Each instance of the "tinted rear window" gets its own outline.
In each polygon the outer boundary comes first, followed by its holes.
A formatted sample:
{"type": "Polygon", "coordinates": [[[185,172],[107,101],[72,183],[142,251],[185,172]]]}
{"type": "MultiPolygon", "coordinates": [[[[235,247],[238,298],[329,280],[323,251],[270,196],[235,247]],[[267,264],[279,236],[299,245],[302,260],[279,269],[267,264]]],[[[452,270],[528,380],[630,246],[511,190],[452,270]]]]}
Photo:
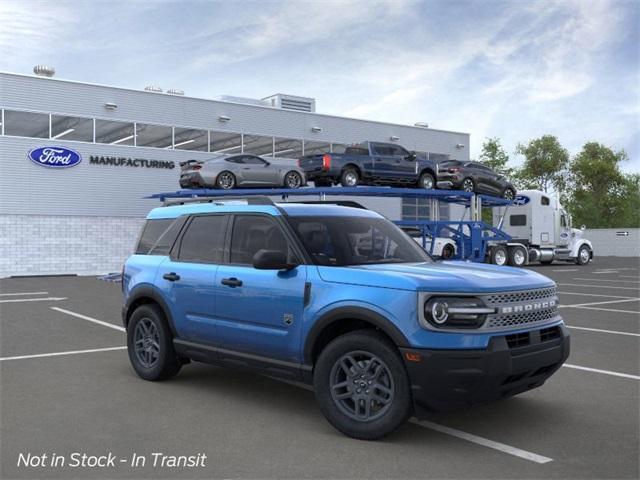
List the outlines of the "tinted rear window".
{"type": "Polygon", "coordinates": [[[187,227],[180,244],[180,249],[178,257],[179,261],[199,263],[220,263],[222,259],[222,254],[224,246],[224,240],[227,216],[222,215],[195,216],[187,227]]]}
{"type": "Polygon", "coordinates": [[[361,147],[348,147],[345,151],[345,155],[362,155],[366,156],[370,154],[367,148],[361,147]]]}
{"type": "Polygon", "coordinates": [[[185,217],[180,217],[176,219],[158,219],[148,220],[144,227],[135,252],[137,254],[167,255],[176,239],[185,220],[185,217]]]}

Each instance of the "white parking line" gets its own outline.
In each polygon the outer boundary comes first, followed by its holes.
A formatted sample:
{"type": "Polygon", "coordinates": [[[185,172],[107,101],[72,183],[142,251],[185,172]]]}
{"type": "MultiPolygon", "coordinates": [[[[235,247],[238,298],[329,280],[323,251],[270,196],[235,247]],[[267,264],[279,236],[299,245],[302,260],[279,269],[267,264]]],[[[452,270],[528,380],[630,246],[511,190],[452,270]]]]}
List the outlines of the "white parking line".
{"type": "Polygon", "coordinates": [[[472,434],[428,421],[422,421],[412,418],[411,422],[420,426],[462,439],[466,440],[470,442],[490,448],[527,460],[540,464],[544,464],[553,461],[553,459],[501,443],[494,441],[472,434]]]}
{"type": "Polygon", "coordinates": [[[57,307],[49,307],[53,310],[72,316],[94,323],[124,332],[126,328],[106,322],[90,317],[57,307]]]}
{"type": "MultiPolygon", "coordinates": [[[[534,462],[542,464],[553,461],[553,459],[546,457],[514,447],[459,430],[428,421],[424,421],[413,418],[409,421],[419,426],[450,435],[455,437],[493,449],[534,462]]],[[[313,387],[304,383],[268,376],[271,379],[313,392],[313,387]]]]}
{"type": "Polygon", "coordinates": [[[606,274],[619,273],[619,271],[617,270],[607,270],[603,271],[596,271],[592,273],[594,274],[606,274]]]}
{"type": "MultiPolygon", "coordinates": [[[[618,280],[604,279],[598,278],[597,281],[600,282],[622,283],[640,283],[640,281],[624,280],[618,280]]],[[[592,281],[594,280],[589,278],[573,277],[573,280],[579,280],[592,281]]]]}
{"type": "Polygon", "coordinates": [[[640,287],[625,287],[614,285],[602,285],[584,284],[562,283],[557,283],[557,285],[562,286],[572,286],[581,287],[602,288],[619,289],[628,290],[632,290],[636,291],[640,290],[640,287]]]}
{"type": "Polygon", "coordinates": [[[579,296],[598,297],[613,298],[628,299],[632,299],[637,297],[619,296],[613,295],[595,294],[591,293],[571,292],[566,292],[562,291],[561,293],[560,291],[556,293],[558,293],[564,295],[574,295],[579,296]]]}
{"type": "Polygon", "coordinates": [[[622,303],[626,302],[639,301],[640,298],[631,298],[627,299],[623,299],[604,301],[598,302],[594,302],[579,304],[565,305],[567,304],[560,305],[559,308],[576,308],[580,307],[597,305],[617,303],[622,303]]]}
{"type": "Polygon", "coordinates": [[[636,333],[616,331],[600,329],[593,328],[581,327],[565,325],[567,328],[595,332],[613,334],[640,337],[640,334],[636,333]]]}
{"type": "Polygon", "coordinates": [[[630,278],[637,279],[639,278],[638,275],[631,276],[629,275],[619,275],[620,278],[630,278]]]}
{"type": "Polygon", "coordinates": [[[579,271],[582,269],[554,269],[553,272],[570,272],[579,271]]]}
{"type": "Polygon", "coordinates": [[[603,374],[636,380],[640,380],[640,376],[604,370],[587,367],[580,366],[571,364],[565,364],[561,365],[564,367],[603,374]]]}
{"type": "Polygon", "coordinates": [[[0,300],[0,303],[18,303],[24,302],[47,301],[56,301],[67,300],[67,298],[65,297],[43,297],[45,298],[41,298],[19,299],[6,299],[0,300]]]}
{"type": "Polygon", "coordinates": [[[50,293],[48,292],[22,292],[18,293],[1,293],[0,296],[17,296],[36,295],[47,295],[50,293]]]}
{"type": "Polygon", "coordinates": [[[127,348],[125,345],[120,347],[111,347],[94,349],[82,350],[70,351],[39,354],[18,356],[8,357],[4,357],[0,358],[0,361],[4,361],[17,360],[38,358],[58,356],[70,355],[90,353],[110,351],[118,350],[122,350],[127,348]]]}

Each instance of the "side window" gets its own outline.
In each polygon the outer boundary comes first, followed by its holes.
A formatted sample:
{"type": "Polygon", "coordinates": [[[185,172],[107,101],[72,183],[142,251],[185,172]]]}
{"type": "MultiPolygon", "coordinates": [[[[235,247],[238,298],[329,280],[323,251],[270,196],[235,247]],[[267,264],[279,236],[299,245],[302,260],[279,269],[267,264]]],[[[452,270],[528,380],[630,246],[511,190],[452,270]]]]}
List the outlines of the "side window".
{"type": "Polygon", "coordinates": [[[262,249],[284,251],[290,256],[291,254],[287,239],[281,227],[272,219],[266,216],[254,215],[237,215],[234,220],[232,233],[230,253],[230,264],[238,264],[251,265],[255,254],[262,249]]]}
{"type": "Polygon", "coordinates": [[[248,164],[259,165],[263,165],[267,163],[264,160],[259,157],[253,156],[245,156],[242,163],[248,164]]]}
{"type": "Polygon", "coordinates": [[[544,196],[542,196],[541,199],[541,205],[545,206],[550,205],[550,199],[548,197],[544,196]]]}
{"type": "Polygon", "coordinates": [[[227,216],[223,215],[207,215],[193,217],[181,239],[178,257],[178,261],[200,263],[220,263],[222,259],[222,254],[224,246],[225,228],[227,220],[227,216]]]}
{"type": "Polygon", "coordinates": [[[374,154],[379,155],[392,155],[392,148],[391,150],[388,146],[381,144],[374,144],[372,145],[374,154]]]}
{"type": "Polygon", "coordinates": [[[245,158],[241,156],[233,156],[235,157],[230,157],[226,159],[227,162],[234,163],[240,163],[240,164],[244,163],[243,159],[245,158]]]}
{"type": "Polygon", "coordinates": [[[135,252],[137,254],[148,254],[151,249],[162,235],[174,221],[175,219],[171,218],[169,219],[156,219],[148,220],[142,230],[135,252]]]}
{"type": "Polygon", "coordinates": [[[521,214],[517,215],[511,215],[510,218],[510,226],[526,226],[526,222],[527,218],[525,214],[521,214]]]}
{"type": "Polygon", "coordinates": [[[392,151],[392,155],[402,157],[407,157],[410,153],[402,147],[400,146],[396,146],[394,147],[389,147],[392,151]]]}
{"type": "Polygon", "coordinates": [[[183,216],[174,220],[162,234],[151,248],[149,252],[150,255],[169,255],[170,251],[187,219],[187,216],[183,216]]]}
{"type": "Polygon", "coordinates": [[[563,227],[567,227],[567,223],[565,215],[563,214],[560,219],[561,221],[561,226],[563,227]]]}

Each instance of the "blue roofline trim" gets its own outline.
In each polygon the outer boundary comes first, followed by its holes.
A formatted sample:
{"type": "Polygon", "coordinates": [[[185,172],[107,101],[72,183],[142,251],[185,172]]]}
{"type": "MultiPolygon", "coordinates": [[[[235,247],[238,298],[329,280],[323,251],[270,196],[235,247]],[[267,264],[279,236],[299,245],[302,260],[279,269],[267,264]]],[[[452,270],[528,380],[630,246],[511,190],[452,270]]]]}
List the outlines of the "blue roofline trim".
{"type": "Polygon", "coordinates": [[[211,203],[194,203],[192,204],[179,205],[155,208],[149,212],[146,219],[165,219],[176,218],[183,215],[189,215],[211,213],[263,213],[275,216],[282,215],[277,206],[263,205],[257,205],[233,204],[223,205],[211,203]]]}

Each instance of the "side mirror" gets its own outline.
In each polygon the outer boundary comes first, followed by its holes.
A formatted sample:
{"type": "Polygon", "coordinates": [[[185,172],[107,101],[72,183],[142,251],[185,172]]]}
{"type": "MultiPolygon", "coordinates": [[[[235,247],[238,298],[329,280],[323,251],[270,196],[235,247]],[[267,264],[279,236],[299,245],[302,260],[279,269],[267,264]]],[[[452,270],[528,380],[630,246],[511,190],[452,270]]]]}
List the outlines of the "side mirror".
{"type": "Polygon", "coordinates": [[[415,151],[411,151],[408,156],[407,159],[411,161],[415,161],[417,157],[415,151]]]}
{"type": "Polygon", "coordinates": [[[271,250],[261,249],[253,256],[253,267],[257,269],[266,270],[290,270],[298,266],[297,265],[287,262],[287,255],[285,252],[278,250],[271,250]]]}
{"type": "Polygon", "coordinates": [[[586,230],[586,225],[583,225],[579,228],[583,231],[586,230]]]}

